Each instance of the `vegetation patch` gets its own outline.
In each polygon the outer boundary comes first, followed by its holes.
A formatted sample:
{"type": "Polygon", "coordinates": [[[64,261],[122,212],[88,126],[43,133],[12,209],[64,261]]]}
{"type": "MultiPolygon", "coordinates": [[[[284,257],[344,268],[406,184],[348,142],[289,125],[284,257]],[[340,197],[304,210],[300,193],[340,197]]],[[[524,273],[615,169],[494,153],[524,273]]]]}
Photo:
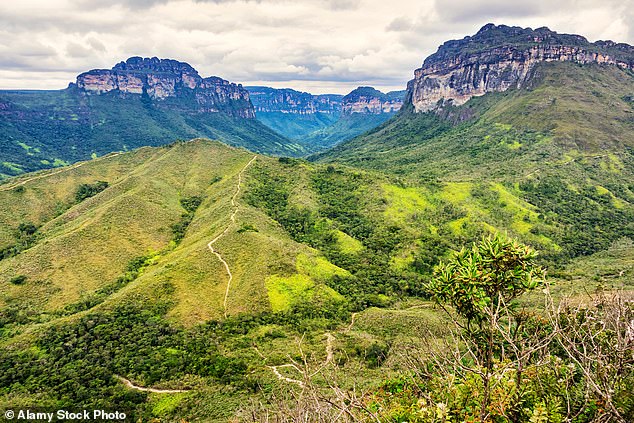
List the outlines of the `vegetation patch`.
{"type": "Polygon", "coordinates": [[[76,191],[75,196],[75,201],[78,203],[86,199],[94,196],[108,188],[109,183],[105,181],[98,181],[92,184],[81,184],[76,191]]]}
{"type": "Polygon", "coordinates": [[[315,283],[308,275],[297,274],[287,277],[283,277],[275,275],[269,276],[265,282],[271,307],[274,312],[288,311],[293,304],[309,300],[308,295],[309,290],[314,287],[315,283]]]}
{"type": "Polygon", "coordinates": [[[174,242],[177,244],[181,242],[185,235],[187,230],[193,219],[196,211],[204,199],[199,196],[192,196],[180,199],[181,206],[185,209],[185,213],[181,214],[181,217],[179,221],[171,226],[174,242]]]}

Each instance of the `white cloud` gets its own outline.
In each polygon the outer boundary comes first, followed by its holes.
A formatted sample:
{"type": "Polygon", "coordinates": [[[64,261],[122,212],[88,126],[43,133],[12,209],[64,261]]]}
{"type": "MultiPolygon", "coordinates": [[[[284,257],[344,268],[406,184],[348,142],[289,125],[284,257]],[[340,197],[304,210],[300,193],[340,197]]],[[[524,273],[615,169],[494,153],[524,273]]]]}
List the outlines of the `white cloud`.
{"type": "Polygon", "coordinates": [[[80,72],[93,68],[108,68],[132,55],[167,57],[188,62],[204,76],[216,75],[237,82],[285,86],[317,92],[344,92],[359,85],[373,85],[385,89],[404,88],[414,69],[445,40],[471,35],[487,22],[536,27],[547,26],[556,31],[582,34],[591,40],[611,38],[617,41],[634,43],[634,0],[579,0],[516,2],[504,0],[390,0],[149,0],[21,0],[21,2],[0,2],[0,88],[63,88],[80,72]]]}

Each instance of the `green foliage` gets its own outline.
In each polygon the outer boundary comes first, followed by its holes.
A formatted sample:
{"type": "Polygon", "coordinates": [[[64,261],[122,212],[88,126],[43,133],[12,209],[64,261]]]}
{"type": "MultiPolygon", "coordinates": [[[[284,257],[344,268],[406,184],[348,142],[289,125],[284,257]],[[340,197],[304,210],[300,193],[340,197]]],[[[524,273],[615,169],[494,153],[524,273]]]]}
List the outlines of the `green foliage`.
{"type": "Polygon", "coordinates": [[[34,224],[30,222],[21,222],[18,226],[14,233],[14,243],[0,249],[0,260],[18,255],[18,254],[27,249],[32,247],[38,241],[38,227],[34,224]]]}
{"type": "Polygon", "coordinates": [[[199,196],[192,196],[180,199],[180,203],[186,212],[181,215],[181,219],[176,223],[171,226],[173,235],[173,239],[177,244],[181,242],[184,237],[189,226],[194,217],[196,211],[204,199],[199,196]]]}
{"type": "Polygon", "coordinates": [[[27,279],[28,278],[24,275],[18,275],[10,279],[10,283],[14,284],[15,285],[21,285],[25,283],[27,279]]]}
{"type": "Polygon", "coordinates": [[[81,184],[78,188],[75,194],[75,201],[78,203],[88,198],[92,197],[105,190],[109,186],[108,182],[104,181],[98,181],[92,184],[81,184]]]}
{"type": "Polygon", "coordinates": [[[535,289],[542,281],[543,271],[535,262],[537,253],[529,247],[499,235],[484,237],[479,243],[474,243],[470,249],[464,248],[453,256],[451,260],[438,266],[434,273],[434,277],[426,288],[430,295],[438,302],[450,304],[464,318],[470,323],[481,325],[488,322],[489,313],[485,309],[494,309],[500,306],[505,307],[526,291],[535,289]]]}
{"type": "Polygon", "coordinates": [[[385,305],[385,301],[379,299],[378,295],[390,295],[420,292],[415,282],[403,284],[405,277],[398,274],[390,264],[390,257],[405,238],[399,227],[387,224],[380,216],[368,211],[363,204],[369,199],[364,196],[367,189],[375,181],[356,172],[342,172],[333,167],[318,168],[310,173],[310,188],[318,197],[318,208],[312,208],[293,204],[291,197],[296,179],[292,173],[286,174],[271,167],[258,166],[247,191],[246,198],[250,205],[263,209],[274,219],[278,221],[294,240],[305,243],[322,251],[330,262],[349,271],[350,276],[334,275],[326,284],[349,299],[354,309],[361,309],[374,305],[385,305]],[[340,244],[341,232],[361,243],[351,252],[343,252],[340,244]]]}

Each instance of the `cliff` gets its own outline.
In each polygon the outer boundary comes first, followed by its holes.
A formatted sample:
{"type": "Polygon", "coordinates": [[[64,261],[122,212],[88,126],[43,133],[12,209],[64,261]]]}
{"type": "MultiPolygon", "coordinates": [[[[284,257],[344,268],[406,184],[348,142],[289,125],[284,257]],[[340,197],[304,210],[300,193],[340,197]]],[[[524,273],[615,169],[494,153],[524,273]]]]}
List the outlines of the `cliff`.
{"type": "Polygon", "coordinates": [[[87,94],[101,95],[107,93],[113,93],[121,97],[134,96],[147,96],[152,103],[161,106],[181,109],[198,113],[213,113],[222,112],[234,117],[255,118],[255,111],[250,101],[248,91],[241,86],[217,77],[202,78],[195,69],[186,63],[168,59],[132,57],[126,61],[119,63],[111,69],[96,69],[80,74],[77,78],[76,87],[87,94]]]}
{"type": "Polygon", "coordinates": [[[321,95],[314,95],[306,92],[302,92],[291,89],[277,89],[268,87],[256,86],[250,86],[245,88],[247,89],[256,112],[277,112],[304,115],[319,113],[339,114],[341,110],[341,101],[342,95],[331,94],[321,95]]]}
{"type": "Polygon", "coordinates": [[[399,111],[403,104],[403,99],[405,95],[405,91],[394,91],[386,94],[371,87],[359,87],[342,98],[342,113],[349,115],[358,113],[365,114],[374,114],[393,113],[399,111]]]}
{"type": "Polygon", "coordinates": [[[584,37],[577,35],[559,34],[544,27],[535,30],[501,25],[486,24],[476,35],[462,39],[449,41],[440,46],[437,52],[426,59],[421,67],[415,71],[414,79],[408,83],[407,97],[406,102],[412,105],[415,111],[420,112],[428,111],[444,105],[461,105],[474,96],[480,96],[490,92],[500,92],[512,88],[521,88],[531,81],[536,64],[547,62],[572,62],[583,65],[595,63],[606,66],[616,66],[623,69],[634,70],[634,47],[609,41],[588,42],[584,37]]]}

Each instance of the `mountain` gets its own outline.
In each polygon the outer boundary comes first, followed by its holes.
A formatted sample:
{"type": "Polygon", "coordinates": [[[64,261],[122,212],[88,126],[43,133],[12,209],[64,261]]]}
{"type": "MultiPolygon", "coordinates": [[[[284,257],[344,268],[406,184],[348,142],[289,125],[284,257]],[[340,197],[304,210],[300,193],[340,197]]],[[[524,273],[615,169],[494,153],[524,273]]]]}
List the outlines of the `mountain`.
{"type": "Polygon", "coordinates": [[[298,139],[314,131],[332,124],[338,119],[341,112],[341,101],[342,95],[329,94],[321,95],[315,95],[290,89],[278,89],[256,86],[247,86],[251,100],[254,106],[257,119],[272,129],[291,139],[298,139]]]}
{"type": "MultiPolygon", "coordinates": [[[[443,402],[429,403],[424,395],[439,388],[449,399],[482,392],[481,381],[429,367],[430,346],[445,349],[455,323],[430,303],[426,286],[437,264],[484,235],[502,232],[539,250],[538,263],[547,268],[554,296],[573,295],[573,304],[583,303],[582,293],[630,288],[634,285],[634,74],[620,65],[545,60],[535,63],[520,85],[496,90],[497,83],[459,105],[442,97],[431,110],[416,109],[413,81],[400,111],[393,113],[391,99],[363,87],[349,97],[347,116],[392,116],[376,128],[309,160],[270,157],[205,139],[141,148],[11,178],[0,185],[0,409],[118,410],[131,421],[259,421],[262,416],[272,420],[335,421],[342,413],[333,404],[352,404],[354,413],[378,412],[375,421],[433,420],[446,415],[443,402]],[[392,398],[393,408],[383,406],[386,397],[392,398]]],[[[531,393],[520,422],[544,415],[544,385],[558,396],[552,414],[572,410],[588,421],[598,418],[603,398],[577,380],[579,363],[569,360],[559,345],[543,352],[540,341],[539,366],[543,369],[546,354],[559,357],[531,393]],[[560,371],[575,390],[557,391],[542,383],[560,371]]],[[[452,50],[440,67],[450,68],[458,56],[488,57],[484,45],[494,49],[521,29],[486,26],[477,44],[452,50]]],[[[139,95],[115,90],[82,94],[87,99],[111,98],[115,105],[139,95]]],[[[536,295],[518,304],[527,320],[535,313],[539,327],[544,323],[536,295]]],[[[615,391],[631,416],[631,365],[624,377],[630,377],[615,391]]],[[[431,75],[430,83],[451,94],[456,81],[431,75]]],[[[503,365],[500,380],[514,388],[503,365]]],[[[553,33],[548,41],[578,39],[553,33]]],[[[463,94],[477,92],[470,84],[466,79],[463,94]]],[[[501,390],[503,414],[509,396],[501,390]]],[[[601,352],[613,344],[601,338],[601,352]]],[[[600,322],[597,333],[608,333],[600,322]]],[[[153,90],[163,96],[169,89],[153,90]]]]}
{"type": "Polygon", "coordinates": [[[0,177],[62,165],[120,150],[127,150],[146,145],[159,145],[199,136],[205,136],[220,139],[231,145],[246,147],[254,151],[293,156],[303,154],[304,150],[299,144],[291,142],[254,119],[255,110],[250,102],[248,93],[243,87],[216,77],[202,78],[189,64],[167,59],[133,57],[108,69],[98,69],[83,73],[67,89],[56,91],[0,91],[0,124],[1,138],[0,177]]]}
{"type": "MultiPolygon", "coordinates": [[[[567,233],[560,254],[571,257],[588,254],[604,249],[621,236],[634,236],[634,188],[631,183],[634,178],[634,77],[631,59],[634,47],[610,42],[589,43],[581,36],[557,34],[544,28],[536,30],[487,25],[474,36],[443,44],[435,54],[427,58],[408,85],[407,99],[402,111],[393,119],[372,131],[315,157],[319,161],[340,163],[385,171],[411,179],[416,183],[461,184],[459,198],[474,199],[481,195],[478,186],[500,184],[536,208],[537,216],[525,218],[524,230],[536,234],[547,234],[539,227],[551,217],[558,220],[558,232],[567,233]]],[[[490,199],[511,206],[502,196],[496,195],[490,199]]]]}
{"type": "Polygon", "coordinates": [[[406,91],[393,91],[386,94],[379,91],[371,87],[359,87],[342,98],[342,113],[348,115],[357,114],[374,114],[376,115],[393,113],[399,111],[402,106],[406,91]]]}
{"type": "Polygon", "coordinates": [[[425,111],[433,109],[441,102],[460,106],[474,96],[479,96],[491,92],[502,92],[512,88],[523,88],[534,79],[533,73],[537,64],[552,62],[568,62],[583,65],[591,64],[612,65],[625,70],[634,70],[634,48],[626,44],[609,41],[588,42],[584,37],[578,35],[558,34],[544,27],[535,30],[500,25],[486,24],[475,36],[446,42],[432,55],[425,59],[423,66],[415,71],[415,77],[408,85],[408,102],[418,111],[425,111]]]}
{"type": "Polygon", "coordinates": [[[266,87],[251,86],[247,87],[256,112],[256,118],[270,128],[289,138],[301,143],[307,151],[313,152],[320,151],[372,129],[389,119],[402,105],[406,91],[393,91],[386,94],[371,87],[359,87],[345,96],[329,94],[315,95],[290,89],[277,89],[266,87]]]}
{"type": "Polygon", "coordinates": [[[344,141],[348,140],[373,129],[392,117],[402,106],[406,91],[395,91],[383,93],[371,87],[359,87],[342,98],[341,107],[342,111],[338,120],[332,124],[307,135],[303,140],[313,151],[324,150],[344,141]]]}

